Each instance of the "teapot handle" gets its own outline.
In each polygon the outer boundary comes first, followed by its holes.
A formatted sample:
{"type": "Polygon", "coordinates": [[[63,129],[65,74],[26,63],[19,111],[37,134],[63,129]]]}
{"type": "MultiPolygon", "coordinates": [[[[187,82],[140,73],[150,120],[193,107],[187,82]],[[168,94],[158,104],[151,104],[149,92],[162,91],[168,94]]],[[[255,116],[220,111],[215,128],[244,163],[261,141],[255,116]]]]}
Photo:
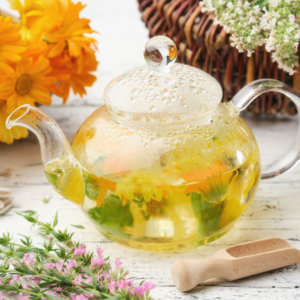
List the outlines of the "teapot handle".
{"type": "MultiPolygon", "coordinates": [[[[256,98],[262,94],[268,92],[278,92],[283,94],[291,99],[294,103],[297,109],[299,116],[300,114],[300,99],[296,92],[290,87],[284,83],[276,80],[270,79],[260,79],[252,82],[239,91],[234,97],[231,101],[229,105],[238,112],[240,112],[247,108],[250,103],[256,98]]],[[[292,169],[299,162],[300,158],[300,127],[297,135],[297,139],[288,151],[278,159],[269,165],[263,168],[261,178],[264,179],[272,178],[284,173],[292,169]]]]}

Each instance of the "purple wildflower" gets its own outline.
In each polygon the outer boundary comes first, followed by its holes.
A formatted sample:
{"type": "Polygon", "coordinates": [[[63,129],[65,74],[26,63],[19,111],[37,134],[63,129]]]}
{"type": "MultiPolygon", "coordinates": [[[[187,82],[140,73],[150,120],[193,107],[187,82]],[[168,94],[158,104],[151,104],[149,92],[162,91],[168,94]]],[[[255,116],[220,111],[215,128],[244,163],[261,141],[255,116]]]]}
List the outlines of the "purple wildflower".
{"type": "Polygon", "coordinates": [[[30,266],[32,266],[34,263],[34,259],[30,256],[31,255],[27,253],[27,254],[24,255],[22,259],[22,262],[30,266]]]}
{"type": "Polygon", "coordinates": [[[29,295],[25,294],[21,295],[19,295],[17,296],[17,300],[30,300],[29,295]]]}
{"type": "Polygon", "coordinates": [[[73,268],[78,266],[76,260],[74,260],[68,263],[66,263],[66,269],[72,271],[73,268]]]}
{"type": "Polygon", "coordinates": [[[143,285],[146,291],[149,291],[153,289],[154,287],[154,285],[149,282],[145,282],[143,285]]]}
{"type": "Polygon", "coordinates": [[[104,264],[105,264],[105,260],[102,258],[99,257],[95,259],[93,257],[91,260],[91,265],[94,266],[100,266],[104,264]]]}
{"type": "Polygon", "coordinates": [[[87,299],[84,295],[80,294],[82,295],[76,295],[78,294],[74,293],[72,294],[71,295],[71,299],[74,300],[87,300],[87,299]]]}
{"type": "Polygon", "coordinates": [[[60,260],[60,263],[56,263],[55,265],[56,265],[58,271],[61,272],[63,268],[64,262],[64,260],[60,260]]]}
{"type": "Polygon", "coordinates": [[[108,288],[109,288],[111,294],[115,291],[116,283],[117,282],[113,281],[112,282],[108,284],[108,288]]]}
{"type": "Polygon", "coordinates": [[[126,283],[126,285],[131,285],[131,284],[133,280],[131,279],[125,281],[126,283]]]}
{"type": "Polygon", "coordinates": [[[93,281],[91,276],[87,277],[84,281],[85,283],[89,284],[93,283],[91,282],[93,281]]]}
{"type": "Polygon", "coordinates": [[[82,283],[83,279],[81,275],[79,275],[75,277],[73,281],[74,284],[76,284],[80,285],[82,283]]]}
{"type": "Polygon", "coordinates": [[[122,280],[120,280],[117,285],[118,285],[119,290],[120,289],[124,289],[127,285],[126,281],[122,280]]]}
{"type": "Polygon", "coordinates": [[[119,269],[123,263],[124,262],[122,262],[118,259],[116,259],[115,262],[116,268],[119,269]]]}
{"type": "Polygon", "coordinates": [[[85,244],[83,244],[78,248],[74,247],[73,250],[74,250],[74,254],[75,256],[82,255],[86,253],[86,248],[85,244]]]}
{"type": "Polygon", "coordinates": [[[97,247],[97,250],[96,250],[99,257],[102,257],[104,251],[105,250],[100,247],[97,247]]]}
{"type": "Polygon", "coordinates": [[[143,285],[139,287],[135,287],[135,289],[134,289],[136,293],[142,297],[144,296],[145,292],[146,291],[144,286],[143,285]]]}
{"type": "Polygon", "coordinates": [[[55,264],[51,263],[46,263],[45,266],[49,268],[54,268],[57,266],[55,264]]]}

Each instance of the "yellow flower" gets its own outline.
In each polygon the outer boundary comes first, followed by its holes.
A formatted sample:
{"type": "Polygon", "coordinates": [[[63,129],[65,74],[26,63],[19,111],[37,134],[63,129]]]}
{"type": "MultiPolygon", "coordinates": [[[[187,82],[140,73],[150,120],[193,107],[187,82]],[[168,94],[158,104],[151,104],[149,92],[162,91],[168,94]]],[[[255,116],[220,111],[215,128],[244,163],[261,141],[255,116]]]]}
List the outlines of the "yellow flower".
{"type": "Polygon", "coordinates": [[[119,198],[123,200],[123,205],[128,200],[136,202],[144,202],[142,201],[148,202],[152,200],[161,201],[163,197],[169,194],[169,191],[165,190],[167,186],[163,186],[159,185],[159,181],[158,174],[152,173],[142,173],[138,171],[133,171],[121,181],[116,184],[116,193],[119,198]]]}
{"type": "Polygon", "coordinates": [[[0,101],[0,141],[4,143],[11,144],[13,143],[14,139],[18,139],[25,138],[27,137],[28,133],[27,129],[18,126],[14,127],[10,130],[7,129],[5,125],[6,120],[9,115],[7,112],[7,105],[5,101],[1,100],[0,101]]]}
{"type": "Polygon", "coordinates": [[[30,40],[32,37],[31,29],[34,23],[37,19],[43,15],[43,8],[41,4],[41,1],[37,0],[24,0],[24,4],[19,0],[7,0],[10,4],[10,8],[19,12],[20,13],[21,27],[20,32],[22,36],[23,40],[30,40]]]}
{"type": "Polygon", "coordinates": [[[22,61],[16,65],[13,75],[7,75],[1,80],[0,91],[0,99],[6,99],[8,111],[10,113],[18,107],[24,104],[29,104],[33,106],[35,101],[48,106],[51,102],[51,99],[48,86],[55,83],[57,79],[49,76],[51,69],[49,61],[45,57],[41,56],[35,61],[31,56],[30,58],[24,57],[22,61]]]}
{"type": "Polygon", "coordinates": [[[62,103],[66,103],[71,87],[73,90],[74,94],[79,94],[81,97],[87,93],[85,87],[91,87],[96,80],[96,77],[89,73],[96,71],[98,63],[96,60],[94,52],[91,53],[83,51],[79,57],[71,57],[66,48],[60,55],[54,58],[50,58],[51,67],[53,68],[51,75],[59,80],[60,84],[58,85],[54,84],[49,87],[52,92],[60,97],[62,97],[64,102],[62,103]]]}
{"type": "Polygon", "coordinates": [[[20,24],[12,24],[12,18],[0,16],[0,70],[4,73],[11,74],[15,71],[11,68],[9,64],[14,63],[21,61],[21,57],[20,54],[25,51],[24,43],[21,38],[21,36],[19,32],[20,28],[20,24]]]}
{"type": "Polygon", "coordinates": [[[42,38],[50,44],[54,44],[54,46],[49,53],[49,57],[57,57],[67,46],[70,56],[79,57],[84,49],[87,52],[92,51],[90,47],[92,44],[96,49],[96,40],[90,37],[83,36],[85,34],[89,34],[95,32],[89,27],[90,20],[82,18],[79,18],[79,14],[84,7],[80,2],[75,4],[70,1],[50,0],[43,0],[44,6],[44,16],[36,24],[37,29],[35,30],[42,32],[42,38]]]}

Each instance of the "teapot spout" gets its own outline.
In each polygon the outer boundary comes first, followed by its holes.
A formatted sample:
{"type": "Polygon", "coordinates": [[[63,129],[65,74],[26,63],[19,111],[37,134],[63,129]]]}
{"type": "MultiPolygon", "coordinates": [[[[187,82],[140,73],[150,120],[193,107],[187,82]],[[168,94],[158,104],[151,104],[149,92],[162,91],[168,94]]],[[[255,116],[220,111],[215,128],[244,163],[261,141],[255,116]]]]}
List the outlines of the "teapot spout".
{"type": "Polygon", "coordinates": [[[81,169],[77,161],[65,136],[55,121],[51,117],[41,110],[26,104],[16,109],[6,120],[6,127],[10,129],[15,126],[19,126],[24,127],[33,132],[37,137],[40,143],[42,164],[47,178],[49,182],[57,192],[67,199],[78,204],[82,205],[84,200],[84,183],[81,169]]]}

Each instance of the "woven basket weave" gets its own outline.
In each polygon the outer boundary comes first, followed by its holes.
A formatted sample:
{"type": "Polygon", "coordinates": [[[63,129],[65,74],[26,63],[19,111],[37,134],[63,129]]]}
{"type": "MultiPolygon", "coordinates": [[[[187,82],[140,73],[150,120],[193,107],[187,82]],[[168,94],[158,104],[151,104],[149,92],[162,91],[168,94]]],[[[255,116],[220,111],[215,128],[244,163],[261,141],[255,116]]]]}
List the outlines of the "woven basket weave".
{"type": "MultiPolygon", "coordinates": [[[[149,36],[164,35],[172,39],[175,43],[178,49],[178,61],[201,69],[215,77],[221,84],[224,92],[223,101],[228,101],[245,85],[256,79],[267,78],[273,78],[284,82],[293,87],[296,92],[300,95],[300,72],[297,66],[297,72],[292,76],[290,76],[285,72],[277,67],[277,63],[273,63],[271,57],[271,53],[267,52],[264,47],[256,47],[255,51],[249,59],[246,53],[239,53],[237,49],[230,46],[230,35],[225,32],[224,28],[218,25],[214,25],[211,14],[201,12],[201,7],[198,0],[137,0],[139,4],[139,9],[142,13],[142,19],[149,30],[149,36]]],[[[277,112],[293,114],[297,112],[293,103],[286,97],[280,94],[271,92],[263,95],[258,98],[250,105],[249,110],[256,114],[261,113],[273,114],[277,112]]]]}

